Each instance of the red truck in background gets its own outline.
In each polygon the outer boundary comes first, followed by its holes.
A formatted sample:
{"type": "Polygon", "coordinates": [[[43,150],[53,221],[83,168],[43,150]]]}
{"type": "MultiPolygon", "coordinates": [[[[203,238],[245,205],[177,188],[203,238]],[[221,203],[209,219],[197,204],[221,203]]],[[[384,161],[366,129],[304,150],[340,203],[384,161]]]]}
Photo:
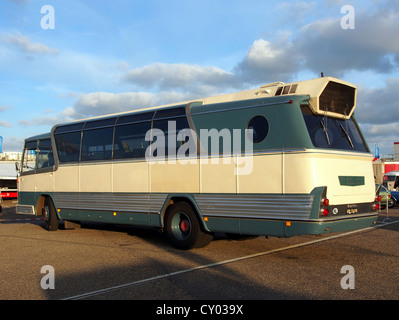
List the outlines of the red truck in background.
{"type": "Polygon", "coordinates": [[[17,190],[17,173],[15,168],[15,164],[14,162],[4,161],[0,161],[0,184],[1,198],[4,199],[17,198],[18,195],[17,190]]]}

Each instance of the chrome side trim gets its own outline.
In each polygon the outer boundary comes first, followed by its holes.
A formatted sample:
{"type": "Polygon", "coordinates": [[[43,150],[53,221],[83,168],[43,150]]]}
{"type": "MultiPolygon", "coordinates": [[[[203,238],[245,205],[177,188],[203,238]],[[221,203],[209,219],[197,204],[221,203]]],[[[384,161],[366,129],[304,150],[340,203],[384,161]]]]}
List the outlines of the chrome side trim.
{"type": "MultiPolygon", "coordinates": [[[[371,213],[314,219],[310,219],[314,199],[314,195],[298,195],[230,194],[192,194],[198,206],[202,216],[226,218],[236,218],[282,220],[292,220],[312,222],[330,222],[354,218],[363,218],[378,215],[378,213],[371,213]]],[[[166,201],[168,194],[158,193],[89,193],[67,192],[53,193],[55,204],[58,209],[97,211],[110,211],[150,214],[159,214],[166,201]]],[[[35,215],[34,207],[29,205],[17,205],[17,213],[35,215]]]]}
{"type": "Polygon", "coordinates": [[[160,212],[162,208],[165,203],[168,194],[162,194],[154,193],[150,193],[149,196],[149,209],[148,209],[150,213],[156,213],[160,214],[160,212]]]}
{"type": "Polygon", "coordinates": [[[329,217],[317,219],[309,219],[306,221],[313,222],[332,222],[336,221],[349,219],[366,218],[375,217],[379,215],[379,214],[377,211],[376,213],[372,212],[370,213],[358,214],[354,214],[342,216],[333,217],[329,217]]]}
{"type": "Polygon", "coordinates": [[[85,193],[71,192],[62,192],[58,193],[54,193],[54,198],[56,207],[62,209],[84,210],[97,211],[110,211],[125,212],[148,213],[154,213],[158,214],[166,199],[167,195],[163,194],[135,193],[93,193],[89,192],[85,193]]]}
{"type": "MultiPolygon", "coordinates": [[[[273,195],[251,194],[193,194],[195,200],[203,216],[242,218],[275,219],[308,220],[311,212],[313,201],[313,195],[273,195]]],[[[54,193],[55,206],[60,209],[99,211],[133,212],[140,213],[153,213],[160,214],[160,211],[166,200],[168,194],[130,193],[91,193],[65,192],[60,193],[54,193]]]]}
{"type": "Polygon", "coordinates": [[[203,216],[216,217],[244,218],[267,219],[281,219],[304,220],[309,220],[312,208],[314,197],[313,195],[273,195],[251,194],[196,194],[194,197],[203,216]]]}

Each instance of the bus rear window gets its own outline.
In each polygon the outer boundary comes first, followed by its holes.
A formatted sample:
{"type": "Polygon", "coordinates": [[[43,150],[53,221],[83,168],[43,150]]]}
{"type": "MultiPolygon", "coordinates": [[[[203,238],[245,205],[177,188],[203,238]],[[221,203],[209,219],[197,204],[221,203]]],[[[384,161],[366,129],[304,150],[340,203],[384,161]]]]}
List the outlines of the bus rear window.
{"type": "Polygon", "coordinates": [[[309,134],[314,146],[320,148],[325,148],[349,150],[363,152],[369,152],[367,145],[364,140],[357,124],[353,117],[347,120],[313,114],[308,105],[302,105],[301,108],[302,112],[309,134]]]}

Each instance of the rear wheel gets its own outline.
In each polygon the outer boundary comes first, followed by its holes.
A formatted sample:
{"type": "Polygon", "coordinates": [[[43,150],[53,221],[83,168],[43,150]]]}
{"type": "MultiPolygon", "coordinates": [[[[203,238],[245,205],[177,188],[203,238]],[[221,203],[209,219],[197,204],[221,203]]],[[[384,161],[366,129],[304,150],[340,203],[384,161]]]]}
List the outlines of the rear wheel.
{"type": "Polygon", "coordinates": [[[45,229],[49,231],[56,231],[58,228],[59,224],[59,220],[57,216],[55,207],[51,199],[46,197],[45,201],[43,210],[44,210],[45,225],[45,229]]]}
{"type": "Polygon", "coordinates": [[[178,202],[170,207],[167,213],[166,220],[166,229],[168,237],[174,246],[180,249],[189,249],[203,247],[213,240],[213,235],[202,230],[200,223],[196,214],[190,205],[185,202],[178,202]]]}

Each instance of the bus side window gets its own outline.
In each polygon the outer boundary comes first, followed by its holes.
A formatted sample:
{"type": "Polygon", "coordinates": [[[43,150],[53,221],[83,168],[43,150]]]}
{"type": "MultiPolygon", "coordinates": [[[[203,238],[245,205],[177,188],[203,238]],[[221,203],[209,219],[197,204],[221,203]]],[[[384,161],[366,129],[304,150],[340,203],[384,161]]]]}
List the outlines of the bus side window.
{"type": "MultiPolygon", "coordinates": [[[[165,141],[165,156],[171,157],[176,156],[180,147],[189,139],[194,137],[186,137],[185,141],[176,141],[175,146],[169,146],[169,136],[173,136],[172,140],[176,140],[178,134],[181,130],[190,128],[186,117],[185,108],[183,107],[178,107],[172,109],[158,110],[155,115],[153,121],[153,128],[160,129],[164,133],[165,141]]],[[[154,156],[156,156],[157,151],[155,149],[154,156]]]]}
{"type": "Polygon", "coordinates": [[[160,120],[153,120],[153,128],[160,129],[164,133],[165,137],[165,155],[174,156],[176,155],[178,150],[184,142],[177,141],[175,146],[176,150],[170,150],[168,135],[173,135],[175,141],[178,134],[181,130],[185,129],[189,129],[189,125],[186,117],[177,117],[175,118],[166,119],[160,120]],[[172,153],[173,154],[169,154],[169,150],[172,153]]]}
{"type": "Polygon", "coordinates": [[[113,130],[113,127],[104,128],[88,130],[83,131],[82,148],[82,153],[81,160],[83,161],[104,160],[112,159],[113,130]]]}
{"type": "Polygon", "coordinates": [[[145,138],[146,133],[151,129],[151,123],[149,120],[148,122],[134,123],[133,124],[121,125],[116,126],[115,131],[114,158],[114,159],[133,158],[144,158],[146,149],[149,145],[149,141],[146,141],[145,138]]]}
{"type": "Polygon", "coordinates": [[[252,130],[253,136],[249,139],[254,143],[259,143],[263,141],[266,137],[268,135],[269,129],[269,124],[267,120],[264,116],[258,115],[250,119],[246,129],[248,129],[252,130]]]}
{"type": "Polygon", "coordinates": [[[56,146],[59,159],[60,162],[70,162],[79,161],[80,149],[81,137],[81,133],[80,131],[74,132],[58,134],[55,135],[56,146]]]}
{"type": "Polygon", "coordinates": [[[54,159],[51,145],[51,141],[50,139],[46,139],[44,140],[40,140],[39,143],[39,152],[37,156],[37,167],[38,169],[52,167],[54,164],[54,159]]]}

